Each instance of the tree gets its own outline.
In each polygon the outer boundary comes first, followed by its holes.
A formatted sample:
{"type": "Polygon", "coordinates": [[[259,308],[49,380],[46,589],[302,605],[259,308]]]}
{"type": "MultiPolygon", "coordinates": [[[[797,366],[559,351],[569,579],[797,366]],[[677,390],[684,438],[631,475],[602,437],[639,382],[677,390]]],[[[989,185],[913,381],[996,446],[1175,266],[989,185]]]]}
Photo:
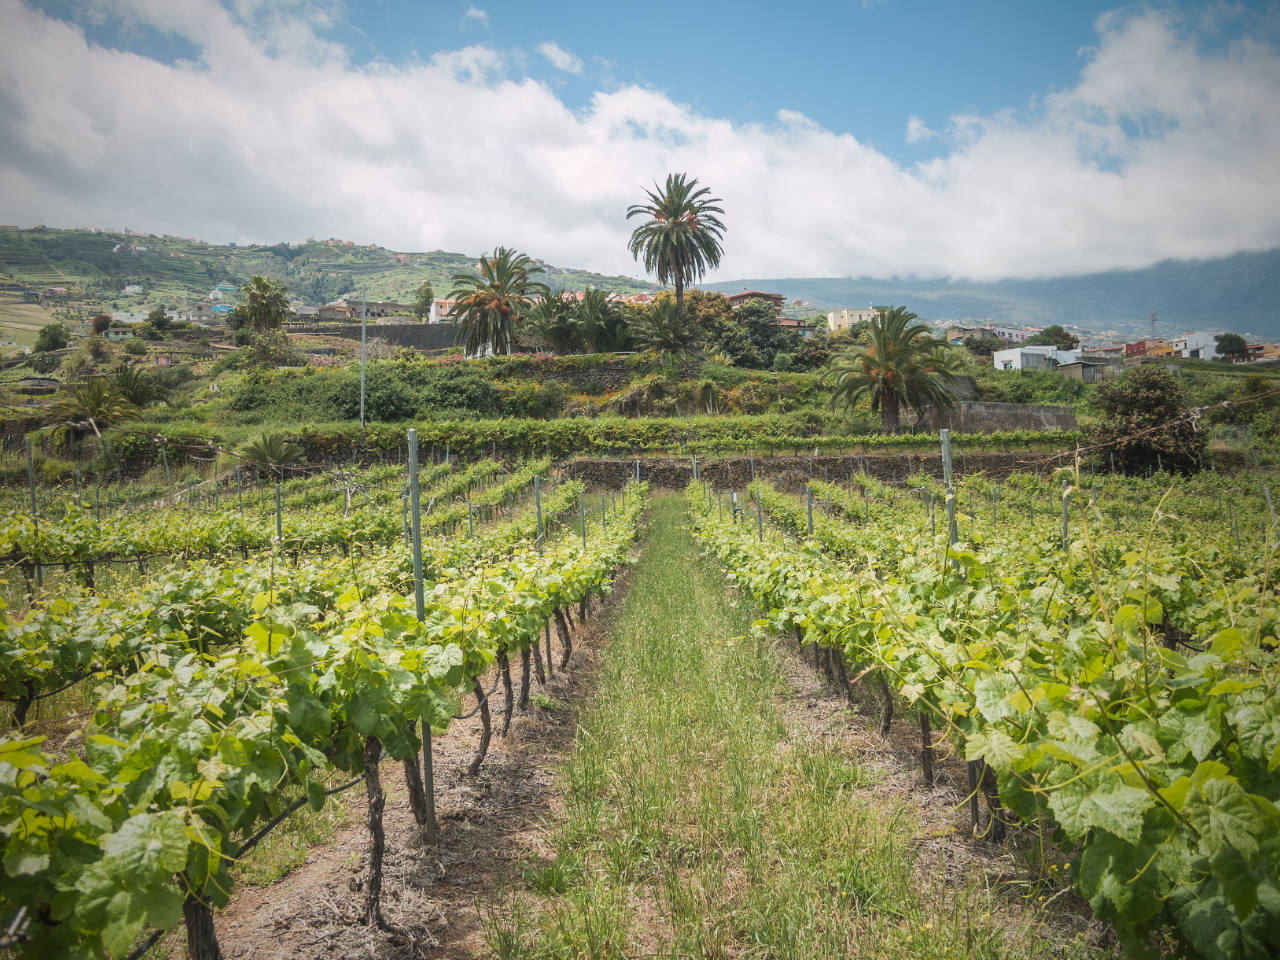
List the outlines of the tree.
{"type": "Polygon", "coordinates": [[[299,445],[286,441],[281,434],[268,434],[264,433],[242,446],[240,453],[243,458],[256,466],[268,468],[283,478],[283,468],[299,459],[304,451],[299,445]]]}
{"type": "Polygon", "coordinates": [[[680,305],[671,300],[661,300],[653,303],[632,325],[630,335],[635,346],[642,350],[651,350],[683,356],[693,352],[701,331],[691,320],[680,305]]]}
{"type": "Polygon", "coordinates": [[[1216,335],[1215,339],[1216,351],[1223,356],[1232,359],[1246,359],[1248,352],[1247,342],[1240,334],[1228,332],[1216,335]]]}
{"type": "Polygon", "coordinates": [[[258,333],[279,328],[287,318],[289,313],[289,305],[287,297],[287,287],[280,282],[263,275],[255,275],[241,287],[241,294],[244,299],[242,306],[249,325],[258,333]]]}
{"type": "Polygon", "coordinates": [[[157,306],[149,312],[144,321],[150,324],[158,331],[165,332],[170,326],[171,322],[163,306],[157,306]]]}
{"type": "MultiPolygon", "coordinates": [[[[116,394],[136,407],[140,409],[153,402],[164,399],[168,391],[154,378],[134,367],[122,366],[115,373],[111,379],[111,384],[116,394]]],[[[128,343],[135,343],[138,341],[128,341],[128,343]]]]}
{"type": "Polygon", "coordinates": [[[900,409],[905,404],[920,414],[931,406],[948,407],[954,403],[948,384],[959,375],[958,360],[945,343],[931,335],[930,328],[903,307],[892,307],[880,312],[870,325],[868,342],[852,349],[836,360],[826,376],[834,379],[831,407],[851,407],[864,396],[869,397],[872,411],[881,412],[883,429],[892,434],[900,429],[900,409]]]}
{"type": "Polygon", "coordinates": [[[718,216],[724,212],[719,198],[708,197],[709,188],[696,189],[698,180],[687,180],[685,173],[668,174],[665,189],[645,190],[648,202],[628,207],[627,219],[640,216],[649,218],[632,232],[628,247],[634,258],[643,261],[646,271],[655,275],[661,283],[674,285],[677,306],[683,307],[685,286],[701,278],[707,270],[718,266],[723,252],[720,242],[725,228],[718,216]]]}
{"type": "Polygon", "coordinates": [[[625,349],[629,342],[629,331],[622,312],[606,290],[589,287],[572,307],[583,344],[588,350],[614,352],[625,349]]]}
{"type": "Polygon", "coordinates": [[[112,319],[110,315],[103,313],[95,315],[91,320],[91,323],[94,333],[100,335],[105,333],[112,323],[112,319]]]}
{"type": "Polygon", "coordinates": [[[1173,375],[1160,365],[1145,364],[1132,369],[1117,380],[1102,384],[1097,391],[1095,401],[1104,413],[1101,424],[1090,437],[1090,444],[1100,446],[1108,463],[1113,460],[1117,469],[1127,474],[1137,474],[1162,467],[1167,470],[1188,473],[1199,469],[1205,443],[1204,434],[1198,430],[1189,416],[1183,391],[1173,375]]]}
{"type": "Polygon", "coordinates": [[[37,353],[63,349],[67,346],[69,339],[66,329],[59,323],[51,323],[41,328],[38,334],[34,348],[37,353]]]}
{"type": "Polygon", "coordinates": [[[577,348],[580,338],[580,331],[576,316],[561,291],[549,291],[528,310],[527,321],[531,330],[541,341],[543,345],[558,353],[569,353],[577,348]]]}
{"type": "Polygon", "coordinates": [[[509,354],[515,344],[515,331],[518,321],[532,309],[534,296],[549,297],[549,288],[543,283],[531,279],[533,275],[543,273],[543,268],[526,255],[505,247],[498,247],[491,257],[482,256],[479,264],[480,274],[454,274],[449,298],[455,301],[452,314],[460,325],[458,341],[472,357],[482,353],[509,354]]]}
{"type": "Polygon", "coordinates": [[[1062,350],[1076,349],[1080,341],[1060,325],[1055,324],[1045,328],[1039,333],[1032,336],[1025,341],[1025,345],[1039,345],[1054,346],[1062,350]]]}
{"type": "Polygon", "coordinates": [[[135,418],[139,412],[137,406],[119,394],[109,380],[103,377],[88,377],[69,386],[59,400],[56,409],[61,421],[60,429],[68,432],[74,439],[90,430],[101,439],[101,428],[135,418]]]}
{"type": "Polygon", "coordinates": [[[978,337],[970,336],[964,338],[963,344],[971,353],[980,358],[991,358],[995,352],[1004,349],[1004,342],[997,338],[991,337],[978,337]]]}
{"type": "Polygon", "coordinates": [[[420,320],[424,320],[429,317],[434,298],[433,288],[430,281],[424,281],[415,291],[412,309],[413,314],[420,320]]]}

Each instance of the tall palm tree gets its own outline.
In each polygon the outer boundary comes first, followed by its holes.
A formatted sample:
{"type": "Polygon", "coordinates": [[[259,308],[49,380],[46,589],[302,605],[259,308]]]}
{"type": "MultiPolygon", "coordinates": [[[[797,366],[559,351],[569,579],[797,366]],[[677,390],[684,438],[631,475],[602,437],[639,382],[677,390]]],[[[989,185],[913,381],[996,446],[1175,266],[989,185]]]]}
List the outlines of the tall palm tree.
{"type": "Polygon", "coordinates": [[[546,284],[530,279],[534,274],[543,273],[543,268],[526,255],[505,247],[498,247],[491,257],[482,256],[479,263],[480,275],[455,273],[449,298],[456,301],[451,312],[461,325],[459,340],[469,355],[476,355],[486,350],[496,354],[509,354],[514,346],[516,324],[530,311],[535,296],[549,297],[550,292],[546,284]]]}
{"type": "Polygon", "coordinates": [[[242,314],[257,333],[279,328],[287,318],[290,310],[287,295],[288,288],[282,283],[264,275],[255,275],[240,288],[244,301],[241,305],[242,314]]]}
{"type": "Polygon", "coordinates": [[[883,429],[891,433],[900,430],[900,411],[904,404],[921,414],[930,406],[950,407],[955,402],[947,385],[958,376],[958,359],[945,343],[931,335],[929,327],[903,307],[891,307],[882,311],[871,321],[867,342],[852,349],[835,361],[826,376],[835,380],[830,403],[832,407],[851,406],[864,396],[869,397],[872,410],[881,412],[883,429]]]}
{"type": "Polygon", "coordinates": [[[632,232],[628,247],[634,258],[643,260],[646,271],[654,274],[661,283],[674,285],[677,305],[683,306],[684,286],[701,278],[707,270],[718,266],[723,252],[720,241],[725,228],[718,216],[724,213],[720,198],[709,197],[709,188],[697,188],[697,179],[688,180],[683,173],[668,174],[665,189],[645,190],[648,202],[629,206],[626,219],[641,216],[649,218],[632,232]]]}
{"type": "Polygon", "coordinates": [[[635,320],[630,329],[630,336],[635,346],[641,350],[651,349],[663,353],[686,355],[694,352],[699,330],[681,306],[672,300],[664,298],[655,302],[635,320]]]}

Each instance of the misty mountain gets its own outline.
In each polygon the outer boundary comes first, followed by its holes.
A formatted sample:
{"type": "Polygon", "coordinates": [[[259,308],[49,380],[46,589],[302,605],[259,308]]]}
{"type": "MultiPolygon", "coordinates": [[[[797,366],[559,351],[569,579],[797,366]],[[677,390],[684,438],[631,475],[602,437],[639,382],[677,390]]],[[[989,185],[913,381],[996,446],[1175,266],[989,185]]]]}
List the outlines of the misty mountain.
{"type": "Polygon", "coordinates": [[[1261,253],[1241,253],[1221,259],[1193,261],[1166,260],[1141,270],[1122,270],[1071,277],[981,282],[903,278],[803,278],[747,279],[705,285],[710,289],[730,294],[745,289],[782,293],[786,298],[811,302],[814,312],[836,308],[886,304],[903,305],[924,318],[943,320],[972,318],[1027,325],[1071,324],[1091,331],[1116,330],[1129,336],[1150,333],[1150,313],[1158,314],[1158,334],[1168,336],[1191,330],[1231,330],[1272,340],[1280,339],[1280,248],[1261,253]]]}

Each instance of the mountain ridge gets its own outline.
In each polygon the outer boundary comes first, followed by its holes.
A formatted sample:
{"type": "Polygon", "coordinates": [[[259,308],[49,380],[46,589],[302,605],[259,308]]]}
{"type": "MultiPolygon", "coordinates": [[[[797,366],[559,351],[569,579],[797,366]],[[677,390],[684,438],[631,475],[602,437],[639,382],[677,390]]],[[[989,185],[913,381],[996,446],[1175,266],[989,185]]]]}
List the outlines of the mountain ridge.
{"type": "Polygon", "coordinates": [[[703,288],[728,294],[747,289],[781,293],[789,300],[809,301],[814,311],[879,304],[903,305],[924,318],[937,320],[988,319],[999,324],[1045,326],[1056,323],[1098,332],[1112,330],[1127,336],[1150,334],[1150,313],[1158,314],[1158,335],[1169,336],[1189,330],[1229,330],[1271,339],[1280,338],[1280,248],[1262,252],[1244,252],[1209,260],[1166,260],[1139,270],[1117,270],[1070,277],[1002,280],[983,282],[905,278],[754,278],[703,284],[703,288]]]}

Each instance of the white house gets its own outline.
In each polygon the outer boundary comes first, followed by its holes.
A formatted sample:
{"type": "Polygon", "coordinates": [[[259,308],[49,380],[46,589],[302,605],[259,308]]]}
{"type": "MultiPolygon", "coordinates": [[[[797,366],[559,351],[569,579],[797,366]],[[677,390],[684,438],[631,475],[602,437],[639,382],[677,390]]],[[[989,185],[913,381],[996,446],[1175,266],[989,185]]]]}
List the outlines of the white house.
{"type": "Polygon", "coordinates": [[[871,305],[866,308],[847,308],[829,312],[827,316],[828,328],[833,333],[848,329],[852,326],[859,323],[869,323],[878,315],[878,310],[871,305]]]}
{"type": "Polygon", "coordinates": [[[1051,345],[1034,345],[1006,349],[993,352],[993,364],[996,370],[1054,370],[1061,364],[1079,361],[1083,355],[1080,349],[1063,350],[1051,345]]]}
{"type": "Polygon", "coordinates": [[[1205,333],[1193,332],[1174,339],[1172,343],[1174,354],[1178,357],[1186,359],[1199,359],[1212,360],[1218,356],[1214,337],[1205,333]]]}

